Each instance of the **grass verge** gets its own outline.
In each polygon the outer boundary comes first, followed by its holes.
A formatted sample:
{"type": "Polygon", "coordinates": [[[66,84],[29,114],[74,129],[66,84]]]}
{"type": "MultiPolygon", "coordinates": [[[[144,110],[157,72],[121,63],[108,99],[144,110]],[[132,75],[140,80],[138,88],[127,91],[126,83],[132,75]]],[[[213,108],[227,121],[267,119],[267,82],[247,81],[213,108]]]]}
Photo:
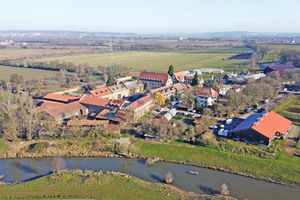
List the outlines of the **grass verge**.
{"type": "Polygon", "coordinates": [[[7,150],[8,148],[8,147],[4,140],[2,139],[0,139],[0,155],[4,154],[7,150]]]}
{"type": "MultiPolygon", "coordinates": [[[[164,160],[167,161],[182,163],[221,170],[238,174],[266,180],[272,182],[285,183],[293,185],[300,185],[300,159],[291,155],[286,154],[282,151],[278,152],[275,157],[269,159],[248,155],[231,153],[229,152],[219,151],[215,149],[207,147],[186,145],[182,144],[168,144],[159,142],[145,141],[142,146],[138,154],[143,157],[159,157],[164,160]]],[[[279,141],[275,144],[283,146],[283,141],[279,141]]]]}
{"type": "Polygon", "coordinates": [[[89,171],[84,173],[78,170],[75,172],[64,172],[59,174],[55,174],[29,182],[12,185],[4,185],[0,186],[0,198],[3,199],[74,199],[72,198],[81,199],[132,199],[130,200],[139,199],[215,199],[220,199],[224,197],[217,196],[216,197],[210,196],[200,197],[197,195],[190,195],[185,192],[176,190],[166,185],[146,182],[137,178],[129,176],[125,174],[112,172],[103,174],[102,172],[97,173],[89,171]]]}

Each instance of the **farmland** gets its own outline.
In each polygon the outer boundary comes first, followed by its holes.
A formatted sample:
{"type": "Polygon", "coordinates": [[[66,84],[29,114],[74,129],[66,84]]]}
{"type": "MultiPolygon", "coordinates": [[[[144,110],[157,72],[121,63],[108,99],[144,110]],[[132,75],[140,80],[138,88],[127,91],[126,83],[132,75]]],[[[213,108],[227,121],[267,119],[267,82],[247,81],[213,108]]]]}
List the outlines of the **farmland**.
{"type": "Polygon", "coordinates": [[[300,45],[267,45],[267,47],[270,51],[266,54],[265,53],[263,60],[259,62],[262,63],[273,62],[277,62],[278,58],[278,54],[279,54],[281,50],[286,49],[291,50],[295,50],[300,51],[300,45]]]}
{"type": "MultiPolygon", "coordinates": [[[[163,72],[167,70],[169,65],[173,65],[176,71],[187,70],[191,70],[197,68],[205,67],[214,68],[221,68],[227,71],[231,71],[235,65],[240,64],[247,62],[247,60],[232,60],[226,59],[236,54],[230,53],[191,53],[169,52],[127,52],[113,53],[114,61],[116,65],[131,67],[136,71],[141,71],[146,70],[159,72],[163,72]]],[[[108,66],[110,62],[110,54],[94,54],[92,55],[70,56],[37,59],[37,61],[52,61],[57,60],[61,62],[73,62],[76,64],[81,64],[88,63],[93,66],[101,65],[102,66],[108,66]]]]}
{"type": "Polygon", "coordinates": [[[30,58],[40,57],[55,56],[66,55],[86,52],[91,50],[87,49],[71,48],[57,48],[53,47],[55,48],[34,48],[30,49],[14,48],[0,49],[0,60],[6,59],[25,58],[23,57],[30,58]]]}
{"type": "Polygon", "coordinates": [[[0,80],[3,80],[8,81],[10,77],[10,75],[16,73],[23,76],[24,80],[36,79],[42,74],[46,76],[51,75],[55,75],[59,72],[53,71],[41,70],[37,69],[23,68],[12,67],[6,66],[1,66],[0,64],[0,80]]]}
{"type": "Polygon", "coordinates": [[[290,101],[282,105],[275,110],[278,114],[280,114],[289,119],[296,125],[300,126],[300,97],[294,96],[290,101]]]}

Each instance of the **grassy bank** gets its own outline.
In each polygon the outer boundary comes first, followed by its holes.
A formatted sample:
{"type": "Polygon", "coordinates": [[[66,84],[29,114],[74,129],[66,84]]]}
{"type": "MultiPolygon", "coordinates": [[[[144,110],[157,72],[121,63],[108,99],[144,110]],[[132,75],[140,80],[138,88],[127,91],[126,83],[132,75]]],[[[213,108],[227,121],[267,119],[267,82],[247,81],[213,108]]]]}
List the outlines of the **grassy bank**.
{"type": "Polygon", "coordinates": [[[108,173],[82,172],[78,171],[76,172],[64,172],[59,174],[55,174],[29,182],[12,185],[4,185],[0,186],[0,199],[74,199],[81,199],[85,198],[92,199],[132,199],[130,200],[139,199],[227,199],[227,198],[220,196],[205,196],[201,197],[194,194],[188,194],[175,188],[172,188],[166,185],[162,184],[149,183],[128,175],[119,173],[108,173]]]}
{"type": "MultiPolygon", "coordinates": [[[[225,151],[209,147],[189,145],[182,143],[168,143],[152,141],[148,141],[140,139],[135,141],[127,148],[121,147],[115,147],[113,142],[102,140],[89,140],[58,140],[48,141],[44,140],[38,141],[8,143],[8,148],[4,154],[0,155],[0,158],[31,157],[50,157],[57,156],[80,157],[114,157],[124,155],[130,157],[149,158],[158,157],[163,160],[210,168],[266,180],[272,182],[282,183],[300,186],[300,158],[294,156],[285,152],[285,142],[279,140],[274,142],[272,147],[267,150],[256,151],[252,146],[246,147],[241,145],[240,149],[232,152],[227,150],[225,151]],[[115,154],[116,151],[121,154],[115,154]],[[265,156],[261,155],[263,152],[265,156]],[[253,151],[254,153],[248,152],[253,151]]],[[[234,148],[239,148],[234,146],[234,148]]]]}
{"type": "Polygon", "coordinates": [[[2,139],[0,139],[0,156],[4,154],[7,150],[8,148],[6,142],[2,139]]]}
{"type": "Polygon", "coordinates": [[[169,161],[182,163],[218,169],[265,180],[273,182],[284,183],[300,186],[300,159],[282,152],[278,152],[276,157],[270,159],[260,158],[255,156],[219,151],[215,149],[206,147],[185,145],[183,144],[170,144],[158,142],[153,142],[145,141],[142,146],[139,152],[139,155],[145,157],[159,157],[164,160],[169,161]]]}

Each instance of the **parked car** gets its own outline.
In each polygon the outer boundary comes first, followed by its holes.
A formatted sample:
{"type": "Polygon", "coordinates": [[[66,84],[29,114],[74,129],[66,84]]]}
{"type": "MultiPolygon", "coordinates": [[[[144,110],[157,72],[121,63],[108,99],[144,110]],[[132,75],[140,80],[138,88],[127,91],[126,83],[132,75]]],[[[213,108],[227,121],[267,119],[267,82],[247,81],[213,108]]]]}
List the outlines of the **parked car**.
{"type": "Polygon", "coordinates": [[[191,111],[191,109],[187,109],[187,111],[191,111]]]}
{"type": "Polygon", "coordinates": [[[244,112],[245,113],[247,113],[251,111],[251,108],[246,108],[244,112]]]}
{"type": "Polygon", "coordinates": [[[160,112],[164,111],[164,108],[160,108],[159,111],[160,112]]]}
{"type": "Polygon", "coordinates": [[[196,110],[192,110],[193,113],[196,113],[196,110]]]}
{"type": "Polygon", "coordinates": [[[217,114],[213,114],[213,117],[219,117],[221,116],[217,114]]]}

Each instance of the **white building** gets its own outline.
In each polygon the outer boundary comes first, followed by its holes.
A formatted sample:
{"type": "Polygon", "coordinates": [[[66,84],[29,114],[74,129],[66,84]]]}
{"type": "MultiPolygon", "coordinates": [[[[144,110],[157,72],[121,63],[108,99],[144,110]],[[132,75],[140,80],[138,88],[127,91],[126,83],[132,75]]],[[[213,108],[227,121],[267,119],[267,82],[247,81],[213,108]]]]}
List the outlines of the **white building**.
{"type": "Polygon", "coordinates": [[[199,104],[203,107],[212,106],[215,101],[216,101],[218,96],[219,96],[218,92],[217,92],[213,89],[209,87],[202,87],[196,94],[196,99],[199,104]]]}

